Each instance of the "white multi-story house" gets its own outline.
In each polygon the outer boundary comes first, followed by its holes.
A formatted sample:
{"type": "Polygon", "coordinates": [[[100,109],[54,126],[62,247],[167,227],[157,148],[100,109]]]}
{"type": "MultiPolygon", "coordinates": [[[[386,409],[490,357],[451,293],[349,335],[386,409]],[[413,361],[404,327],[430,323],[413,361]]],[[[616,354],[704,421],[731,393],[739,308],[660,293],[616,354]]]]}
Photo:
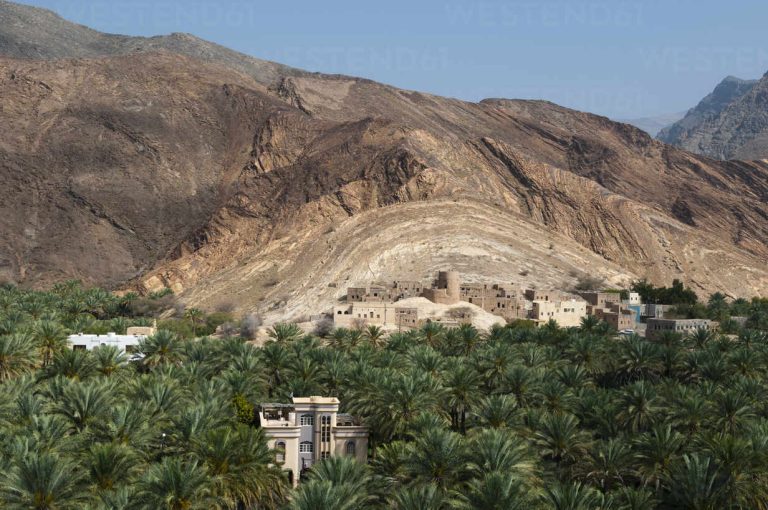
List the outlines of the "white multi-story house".
{"type": "Polygon", "coordinates": [[[258,412],[259,424],[267,436],[269,447],[277,451],[277,462],[288,472],[289,478],[294,485],[298,483],[301,473],[312,466],[314,462],[333,456],[349,455],[361,462],[367,462],[368,430],[349,414],[338,413],[339,401],[336,397],[311,396],[311,397],[293,397],[293,404],[260,404],[258,412]]]}

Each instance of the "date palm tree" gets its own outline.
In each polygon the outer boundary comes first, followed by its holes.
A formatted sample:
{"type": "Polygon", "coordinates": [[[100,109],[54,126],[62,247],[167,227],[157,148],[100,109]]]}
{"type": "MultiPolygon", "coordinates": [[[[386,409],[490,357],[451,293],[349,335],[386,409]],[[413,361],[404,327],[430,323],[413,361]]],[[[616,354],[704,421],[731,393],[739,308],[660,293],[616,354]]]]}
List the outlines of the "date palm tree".
{"type": "Polygon", "coordinates": [[[488,429],[480,432],[473,436],[468,446],[469,456],[468,468],[474,475],[488,474],[496,472],[504,473],[505,476],[518,479],[529,485],[533,485],[537,478],[536,469],[536,461],[529,448],[527,441],[507,429],[488,429]]]}
{"type": "Polygon", "coordinates": [[[288,508],[292,510],[308,510],[327,509],[350,510],[363,510],[367,508],[365,496],[356,491],[355,487],[350,484],[344,484],[336,485],[332,482],[327,480],[314,480],[306,483],[302,483],[292,498],[288,508]]]}
{"type": "Polygon", "coordinates": [[[91,447],[86,456],[85,466],[88,470],[88,478],[92,485],[99,491],[111,491],[132,480],[139,468],[139,459],[133,449],[124,444],[114,443],[101,443],[91,447]]]}
{"type": "Polygon", "coordinates": [[[635,454],[639,462],[637,469],[644,485],[653,484],[657,492],[662,478],[668,475],[671,465],[677,458],[684,445],[684,437],[673,429],[669,424],[655,428],[649,432],[640,435],[635,442],[635,454]]]}
{"type": "Polygon", "coordinates": [[[453,495],[442,490],[434,484],[429,484],[406,488],[402,488],[396,492],[389,501],[388,507],[394,510],[447,510],[457,507],[459,502],[453,495]]]}
{"type": "Polygon", "coordinates": [[[627,386],[621,397],[619,420],[622,422],[625,429],[635,432],[643,431],[649,428],[654,422],[660,410],[657,396],[651,385],[641,380],[627,386]]]}
{"type": "Polygon", "coordinates": [[[293,323],[276,323],[268,332],[268,336],[273,340],[281,343],[294,341],[299,339],[303,334],[303,332],[299,326],[293,323]]]}
{"type": "Polygon", "coordinates": [[[209,509],[214,506],[211,495],[212,489],[212,481],[205,469],[196,461],[187,461],[178,457],[164,457],[160,463],[151,465],[144,475],[137,483],[136,503],[138,508],[149,510],[182,510],[209,509]]]}
{"type": "Polygon", "coordinates": [[[447,367],[444,384],[447,391],[448,399],[446,403],[451,417],[453,430],[459,430],[462,434],[466,434],[466,416],[473,403],[477,401],[480,396],[480,387],[481,381],[479,375],[472,366],[466,363],[458,362],[447,367]]]}
{"type": "Polygon", "coordinates": [[[223,508],[237,509],[243,507],[276,508],[285,501],[288,489],[287,482],[279,468],[273,466],[274,456],[268,448],[262,431],[245,425],[239,425],[235,427],[225,426],[210,430],[194,441],[193,453],[205,469],[210,482],[211,497],[223,508]]]}
{"type": "Polygon", "coordinates": [[[588,486],[583,485],[579,483],[556,483],[545,487],[544,493],[541,499],[547,508],[554,510],[590,510],[600,507],[601,496],[597,492],[588,486]]]}
{"type": "Polygon", "coordinates": [[[424,432],[416,439],[411,456],[406,461],[406,469],[412,479],[423,484],[433,484],[442,489],[449,489],[465,479],[468,471],[468,457],[466,448],[461,435],[438,428],[432,428],[424,432]]]}
{"type": "Polygon", "coordinates": [[[96,365],[96,369],[104,376],[110,376],[127,365],[127,356],[115,346],[106,345],[97,347],[91,352],[96,365]]]}
{"type": "Polygon", "coordinates": [[[513,397],[503,394],[493,394],[489,396],[481,398],[475,406],[473,406],[472,413],[477,421],[479,426],[484,427],[499,428],[510,427],[514,425],[518,422],[518,418],[517,405],[513,397]]]}
{"type": "Polygon", "coordinates": [[[34,341],[31,335],[22,333],[0,336],[0,383],[7,380],[20,376],[32,370],[35,364],[34,341]]]}
{"type": "Polygon", "coordinates": [[[194,337],[198,336],[197,335],[199,325],[203,324],[205,321],[205,313],[201,310],[197,308],[187,308],[184,313],[184,317],[192,323],[194,337]]]}
{"type": "Polygon", "coordinates": [[[576,461],[587,451],[591,439],[588,434],[580,429],[578,420],[574,415],[567,413],[552,413],[544,416],[534,434],[534,439],[542,454],[558,463],[571,464],[576,461]]]}
{"type": "Polygon", "coordinates": [[[88,501],[89,495],[82,485],[82,477],[72,461],[55,453],[44,453],[31,452],[18,459],[11,471],[6,473],[5,479],[0,484],[0,492],[2,499],[9,508],[26,508],[38,510],[75,510],[83,507],[88,501]]]}
{"type": "Polygon", "coordinates": [[[379,326],[373,325],[368,325],[364,331],[364,335],[365,339],[371,343],[375,347],[373,348],[378,348],[386,333],[379,326]]]}
{"type": "Polygon", "coordinates": [[[138,347],[138,351],[144,355],[142,362],[143,366],[151,369],[166,364],[179,364],[182,355],[178,340],[175,334],[166,330],[160,330],[153,335],[141,341],[138,347]]]}
{"type": "Polygon", "coordinates": [[[489,510],[526,510],[534,507],[534,496],[536,492],[525,486],[522,481],[499,471],[494,471],[477,478],[473,478],[469,483],[462,499],[467,508],[489,510]]]}
{"type": "Polygon", "coordinates": [[[42,364],[45,368],[50,363],[56,353],[60,352],[66,348],[67,332],[59,323],[51,321],[39,321],[35,326],[33,330],[34,337],[40,349],[42,357],[42,364]]]}
{"type": "Polygon", "coordinates": [[[97,372],[97,365],[90,352],[86,350],[74,350],[66,349],[55,354],[51,363],[46,368],[45,373],[47,377],[63,376],[75,380],[84,380],[97,372]]]}

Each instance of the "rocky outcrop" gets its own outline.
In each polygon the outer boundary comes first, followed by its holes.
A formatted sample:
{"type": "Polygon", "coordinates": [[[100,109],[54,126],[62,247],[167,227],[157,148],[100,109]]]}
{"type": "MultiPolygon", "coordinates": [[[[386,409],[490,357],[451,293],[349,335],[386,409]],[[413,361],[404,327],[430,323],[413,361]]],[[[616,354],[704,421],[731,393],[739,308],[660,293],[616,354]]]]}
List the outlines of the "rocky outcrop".
{"type": "Polygon", "coordinates": [[[681,120],[664,129],[659,133],[658,138],[663,141],[693,152],[717,159],[763,159],[768,157],[768,74],[760,80],[743,80],[730,76],[726,78],[707,96],[681,120]]]}

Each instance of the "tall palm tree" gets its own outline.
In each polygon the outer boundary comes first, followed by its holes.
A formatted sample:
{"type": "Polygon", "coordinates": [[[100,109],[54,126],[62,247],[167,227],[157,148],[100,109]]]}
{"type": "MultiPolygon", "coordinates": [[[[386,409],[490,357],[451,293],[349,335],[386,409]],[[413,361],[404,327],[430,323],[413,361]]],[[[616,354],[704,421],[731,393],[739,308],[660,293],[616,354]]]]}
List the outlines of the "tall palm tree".
{"type": "Polygon", "coordinates": [[[588,433],[582,430],[579,426],[578,420],[574,415],[565,413],[554,413],[545,415],[539,424],[539,428],[533,436],[542,454],[558,463],[572,463],[576,461],[587,451],[591,439],[588,433]]]}
{"type": "Polygon", "coordinates": [[[604,492],[614,486],[625,486],[625,478],[631,475],[631,458],[629,445],[622,440],[613,438],[607,441],[598,441],[590,450],[589,456],[583,469],[582,475],[585,480],[595,482],[604,492]]]}
{"type": "Polygon", "coordinates": [[[198,336],[197,335],[199,325],[203,324],[205,321],[205,313],[201,310],[197,308],[187,308],[184,313],[184,317],[192,323],[194,337],[198,336]]]}
{"type": "Polygon", "coordinates": [[[397,491],[391,498],[389,502],[388,507],[394,510],[448,510],[456,506],[458,502],[456,498],[437,487],[434,483],[426,485],[420,485],[410,488],[403,488],[397,491]]]}
{"type": "Polygon", "coordinates": [[[546,486],[542,498],[543,503],[547,505],[547,508],[554,510],[591,510],[595,508],[599,508],[601,499],[599,493],[590,488],[579,483],[557,483],[546,486]]]}
{"type": "Polygon", "coordinates": [[[406,460],[406,468],[411,477],[420,483],[434,484],[443,489],[449,489],[466,478],[468,467],[468,458],[466,449],[461,435],[456,433],[437,428],[433,428],[423,432],[421,436],[416,439],[411,457],[406,460]]]}
{"type": "Polygon", "coordinates": [[[720,477],[716,466],[710,457],[696,453],[683,455],[682,460],[674,464],[665,479],[664,501],[672,508],[695,510],[714,510],[724,508],[724,501],[725,497],[724,488],[719,481],[720,477]]]}
{"type": "Polygon", "coordinates": [[[481,382],[480,377],[473,367],[466,363],[459,362],[447,367],[446,371],[444,384],[446,388],[448,396],[447,405],[451,417],[453,429],[465,434],[466,432],[466,417],[467,413],[471,408],[472,404],[480,398],[480,386],[481,382]]]}
{"type": "Polygon", "coordinates": [[[97,369],[102,375],[109,376],[113,374],[117,371],[126,366],[127,362],[127,357],[115,346],[106,345],[95,348],[92,353],[97,369]]]}
{"type": "Polygon", "coordinates": [[[138,349],[144,356],[142,363],[145,367],[151,368],[166,364],[176,364],[180,362],[181,358],[181,351],[179,347],[179,342],[175,334],[166,330],[161,330],[140,342],[138,349]]]}
{"type": "Polygon", "coordinates": [[[528,446],[527,441],[506,429],[488,429],[480,432],[472,438],[469,444],[469,470],[476,475],[483,475],[495,472],[503,473],[508,477],[512,477],[523,481],[532,486],[536,479],[536,462],[528,446]]]}
{"type": "Polygon", "coordinates": [[[66,349],[54,355],[53,360],[46,368],[45,373],[48,377],[62,376],[75,380],[82,380],[86,379],[95,373],[97,369],[97,365],[91,353],[86,350],[74,350],[66,349]]]}
{"type": "Polygon", "coordinates": [[[643,431],[649,428],[655,421],[660,409],[659,408],[658,399],[654,390],[649,384],[642,380],[629,385],[622,394],[620,407],[621,411],[619,417],[625,428],[633,432],[643,431]]]}
{"type": "Polygon", "coordinates": [[[378,348],[380,343],[383,339],[385,334],[383,330],[379,326],[373,325],[368,325],[364,332],[365,338],[375,347],[373,348],[378,348]]]}
{"type": "Polygon", "coordinates": [[[109,491],[129,482],[137,472],[139,460],[133,449],[123,444],[115,443],[101,443],[91,447],[87,453],[85,465],[87,466],[90,482],[100,491],[109,491]]]}
{"type": "Polygon", "coordinates": [[[208,509],[212,507],[211,489],[212,481],[203,467],[199,465],[197,461],[187,461],[177,457],[164,457],[160,463],[151,465],[144,475],[137,484],[136,501],[138,508],[149,510],[183,510],[208,509]]]}
{"type": "Polygon", "coordinates": [[[644,485],[653,484],[658,492],[661,479],[668,474],[671,466],[684,446],[684,437],[672,429],[670,425],[657,427],[649,432],[639,435],[635,442],[636,456],[639,462],[637,469],[644,485]]]}
{"type": "Polygon", "coordinates": [[[114,395],[113,388],[110,384],[97,381],[71,383],[65,387],[60,400],[54,406],[53,412],[67,419],[71,425],[76,431],[80,432],[93,422],[101,419],[106,413],[112,404],[114,395]]]}
{"type": "Polygon", "coordinates": [[[82,485],[82,476],[74,463],[65,457],[54,453],[42,453],[31,452],[18,459],[13,468],[0,484],[1,500],[11,508],[26,508],[38,510],[75,510],[81,508],[87,503],[89,496],[82,485]]]}
{"type": "Polygon", "coordinates": [[[4,335],[0,336],[0,383],[7,380],[24,374],[30,371],[35,365],[34,341],[30,334],[19,333],[9,335],[4,335]]]}
{"type": "Polygon", "coordinates": [[[518,419],[517,405],[513,397],[503,394],[493,394],[489,396],[481,398],[473,408],[472,413],[477,420],[479,425],[483,427],[499,428],[510,427],[517,423],[518,419]]]}
{"type": "Polygon", "coordinates": [[[67,332],[59,323],[51,321],[39,321],[35,326],[33,330],[33,334],[42,354],[42,362],[43,366],[47,366],[51,361],[54,355],[66,348],[67,332]]]}
{"type": "Polygon", "coordinates": [[[274,456],[267,446],[262,430],[243,425],[239,425],[233,428],[228,426],[210,430],[194,441],[194,456],[204,465],[211,484],[211,495],[222,507],[234,509],[244,507],[275,508],[284,502],[287,492],[287,481],[278,467],[273,466],[274,456]]]}
{"type": "Polygon", "coordinates": [[[268,336],[274,341],[283,343],[298,340],[303,334],[303,332],[299,326],[293,323],[276,323],[268,332],[268,336]]]}
{"type": "Polygon", "coordinates": [[[534,506],[533,496],[537,493],[524,485],[522,481],[499,471],[494,471],[477,478],[473,478],[469,483],[463,497],[465,505],[469,508],[487,510],[526,510],[534,506]]]}
{"type": "Polygon", "coordinates": [[[314,480],[309,482],[301,484],[298,490],[294,494],[288,507],[292,510],[308,510],[327,509],[350,510],[362,510],[366,508],[366,496],[358,492],[354,485],[348,484],[335,485],[330,480],[314,480]]]}

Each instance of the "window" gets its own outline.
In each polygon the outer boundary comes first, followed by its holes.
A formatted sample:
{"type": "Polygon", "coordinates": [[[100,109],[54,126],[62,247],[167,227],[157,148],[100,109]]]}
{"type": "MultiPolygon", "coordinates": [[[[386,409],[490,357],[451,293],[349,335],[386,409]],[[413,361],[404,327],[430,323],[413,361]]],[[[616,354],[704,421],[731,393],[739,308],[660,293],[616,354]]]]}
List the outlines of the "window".
{"type": "Polygon", "coordinates": [[[86,350],[86,346],[81,344],[77,344],[79,345],[73,345],[73,350],[86,350]]]}
{"type": "Polygon", "coordinates": [[[355,455],[356,453],[356,446],[353,440],[346,443],[345,451],[346,450],[346,455],[355,455]]]}
{"type": "Polygon", "coordinates": [[[299,452],[302,453],[313,453],[313,443],[310,441],[305,441],[300,443],[299,448],[299,452]]]}
{"type": "Polygon", "coordinates": [[[276,443],[275,447],[276,453],[276,461],[282,463],[286,462],[285,461],[285,448],[286,446],[284,442],[281,441],[276,443]]]}
{"type": "Polygon", "coordinates": [[[305,414],[300,417],[300,425],[303,426],[313,426],[314,424],[314,416],[310,414],[305,414]]]}
{"type": "Polygon", "coordinates": [[[329,452],[326,451],[321,453],[321,458],[322,460],[327,459],[330,457],[330,452],[329,452]]]}

